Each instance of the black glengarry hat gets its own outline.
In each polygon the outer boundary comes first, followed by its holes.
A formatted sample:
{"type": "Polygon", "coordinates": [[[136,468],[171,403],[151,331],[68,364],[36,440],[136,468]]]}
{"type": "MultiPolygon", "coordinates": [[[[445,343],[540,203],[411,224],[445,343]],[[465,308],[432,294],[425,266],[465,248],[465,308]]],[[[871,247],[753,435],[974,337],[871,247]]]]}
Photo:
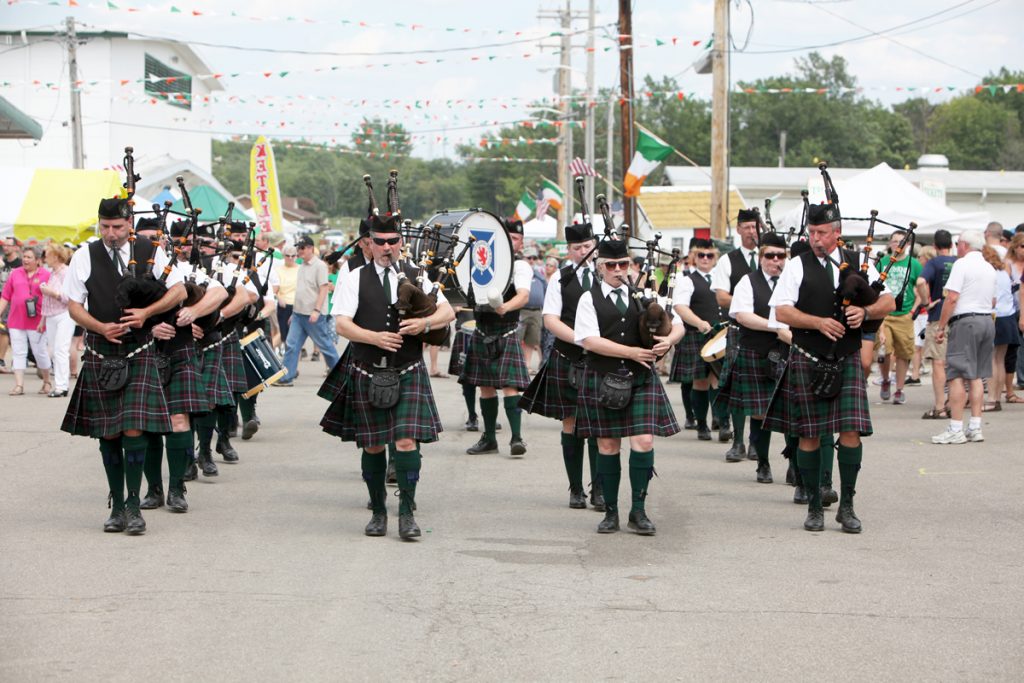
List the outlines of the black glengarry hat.
{"type": "Polygon", "coordinates": [[[695,237],[691,239],[689,245],[689,250],[692,250],[696,248],[703,248],[710,249],[714,248],[714,244],[711,239],[695,237]]]}
{"type": "Polygon", "coordinates": [[[161,229],[161,221],[152,217],[142,217],[137,220],[135,228],[136,232],[153,231],[157,231],[161,229]]]}
{"type": "Polygon", "coordinates": [[[524,228],[522,220],[510,217],[504,219],[503,222],[508,233],[522,235],[524,234],[524,228]]]}
{"type": "Polygon", "coordinates": [[[761,234],[760,246],[765,247],[769,246],[778,248],[787,249],[787,245],[784,237],[777,233],[769,231],[761,234]]]}
{"type": "Polygon", "coordinates": [[[126,199],[118,197],[112,198],[105,198],[100,201],[98,209],[98,214],[99,218],[113,219],[120,218],[129,218],[131,215],[131,207],[126,199]]]}
{"type": "Polygon", "coordinates": [[[629,256],[627,241],[616,239],[603,239],[598,246],[598,257],[608,259],[618,259],[625,258],[629,256]]]}
{"type": "Polygon", "coordinates": [[[756,210],[750,209],[738,209],[737,224],[748,222],[756,222],[759,218],[759,214],[756,210]]]}
{"type": "Polygon", "coordinates": [[[398,233],[401,225],[401,215],[371,215],[367,220],[368,227],[370,232],[379,233],[398,233]]]}
{"type": "Polygon", "coordinates": [[[170,226],[169,233],[172,238],[183,238],[188,231],[189,222],[186,220],[175,220],[170,226]]]}
{"type": "Polygon", "coordinates": [[[592,223],[587,222],[565,226],[565,239],[568,244],[578,243],[594,239],[592,223]]]}
{"type": "Polygon", "coordinates": [[[841,217],[840,211],[838,205],[833,203],[827,204],[810,204],[808,207],[808,225],[822,225],[840,221],[841,217]]]}

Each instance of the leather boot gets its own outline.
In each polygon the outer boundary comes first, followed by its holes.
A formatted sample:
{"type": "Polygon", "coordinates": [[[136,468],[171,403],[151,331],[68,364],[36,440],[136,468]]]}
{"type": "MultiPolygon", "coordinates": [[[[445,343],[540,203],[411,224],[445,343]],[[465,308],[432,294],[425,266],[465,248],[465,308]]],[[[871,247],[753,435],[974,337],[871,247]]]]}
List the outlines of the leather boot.
{"type": "Polygon", "coordinates": [[[862,529],[861,522],[854,512],[853,499],[855,492],[851,487],[843,487],[836,517],[836,522],[840,523],[844,532],[849,533],[861,533],[862,529]]]}
{"type": "Polygon", "coordinates": [[[167,505],[169,511],[177,513],[184,513],[188,511],[188,504],[185,498],[186,489],[184,485],[179,489],[171,488],[167,495],[167,505]]]}
{"type": "Polygon", "coordinates": [[[728,462],[739,462],[744,460],[747,456],[745,446],[741,443],[734,443],[728,450],[725,455],[725,460],[728,462]]]}
{"type": "Polygon", "coordinates": [[[413,514],[409,513],[399,515],[399,534],[400,538],[407,540],[421,536],[421,531],[416,522],[413,514]]]}
{"type": "Polygon", "coordinates": [[[605,503],[602,486],[598,481],[591,484],[590,503],[594,510],[599,511],[605,511],[605,503]]]}
{"type": "Polygon", "coordinates": [[[795,485],[795,474],[796,468],[792,457],[787,461],[789,462],[785,478],[786,484],[793,486],[795,485]]]}
{"type": "Polygon", "coordinates": [[[522,457],[527,451],[525,443],[521,437],[515,437],[510,440],[510,456],[514,458],[522,457]]]}
{"type": "Polygon", "coordinates": [[[655,535],[656,529],[655,525],[647,516],[644,510],[638,510],[629,512],[627,527],[634,531],[639,535],[655,535]]]}
{"type": "Polygon", "coordinates": [[[756,445],[752,442],[748,444],[747,451],[747,459],[756,461],[759,457],[759,454],[756,445]]]}
{"type": "Polygon", "coordinates": [[[495,438],[489,438],[485,433],[478,441],[476,444],[466,449],[466,453],[472,455],[481,454],[498,453],[498,445],[495,438]]]}
{"type": "MultiPolygon", "coordinates": [[[[126,521],[124,503],[112,506],[110,515],[103,525],[104,532],[111,533],[117,533],[125,531],[126,521]]],[[[107,500],[109,505],[112,497],[107,500]]]]}
{"type": "Polygon", "coordinates": [[[204,476],[208,477],[217,476],[219,475],[219,471],[212,458],[212,453],[209,446],[200,446],[198,453],[198,460],[204,476]]]}
{"type": "Polygon", "coordinates": [[[830,484],[823,484],[821,487],[821,495],[823,507],[828,507],[833,503],[838,502],[839,498],[838,493],[834,490],[830,484]]]}
{"type": "Polygon", "coordinates": [[[756,479],[758,483],[764,483],[769,484],[773,483],[773,478],[770,466],[768,463],[758,464],[756,472],[756,479]]]}
{"type": "Polygon", "coordinates": [[[218,436],[215,448],[216,452],[222,455],[224,461],[228,463],[237,463],[239,459],[239,454],[232,446],[228,435],[222,435],[218,434],[218,436]]]}
{"type": "Polygon", "coordinates": [[[146,495],[141,502],[139,508],[147,510],[163,507],[164,503],[164,492],[162,488],[158,486],[148,490],[146,495]]]}
{"type": "Polygon", "coordinates": [[[570,487],[569,507],[573,509],[586,509],[587,505],[586,500],[586,496],[582,488],[570,487]]]}
{"type": "Polygon", "coordinates": [[[129,496],[125,508],[125,517],[126,521],[125,532],[129,535],[142,535],[146,530],[146,524],[140,512],[137,492],[129,492],[129,496]]]}
{"type": "Polygon", "coordinates": [[[598,534],[607,534],[616,532],[620,530],[619,517],[616,510],[606,510],[604,519],[599,524],[597,530],[598,534]]]}
{"type": "Polygon", "coordinates": [[[241,438],[244,440],[249,440],[259,431],[259,422],[254,418],[245,422],[243,426],[241,438]]]}
{"type": "Polygon", "coordinates": [[[813,500],[810,491],[806,494],[809,500],[807,515],[804,524],[805,530],[812,531],[824,531],[824,520],[823,509],[820,501],[813,500]]]}
{"type": "Polygon", "coordinates": [[[184,481],[195,481],[198,477],[198,470],[197,461],[194,456],[193,456],[187,467],[183,477],[184,481]]]}
{"type": "Polygon", "coordinates": [[[373,537],[385,536],[387,531],[387,514],[385,510],[384,512],[374,512],[369,522],[366,526],[364,531],[365,535],[373,537]]]}

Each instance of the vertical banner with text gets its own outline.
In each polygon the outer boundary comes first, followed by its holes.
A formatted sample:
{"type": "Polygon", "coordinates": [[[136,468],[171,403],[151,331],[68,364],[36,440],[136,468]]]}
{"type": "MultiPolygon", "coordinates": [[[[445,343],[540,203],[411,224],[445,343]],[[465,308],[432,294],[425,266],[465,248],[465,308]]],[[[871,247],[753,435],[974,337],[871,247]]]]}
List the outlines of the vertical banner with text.
{"type": "Polygon", "coordinates": [[[282,228],[281,205],[273,153],[270,143],[264,136],[260,136],[256,141],[251,151],[250,160],[250,193],[253,211],[260,230],[267,232],[280,232],[282,228]]]}

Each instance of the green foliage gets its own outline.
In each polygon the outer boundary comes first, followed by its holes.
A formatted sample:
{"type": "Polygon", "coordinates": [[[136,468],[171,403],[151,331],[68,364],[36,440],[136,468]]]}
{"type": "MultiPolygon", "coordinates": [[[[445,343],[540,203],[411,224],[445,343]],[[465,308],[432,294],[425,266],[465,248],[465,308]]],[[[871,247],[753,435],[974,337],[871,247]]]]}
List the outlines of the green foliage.
{"type": "Polygon", "coordinates": [[[975,97],[968,96],[957,98],[938,107],[930,122],[933,134],[929,151],[944,154],[949,158],[951,168],[997,170],[1022,168],[1024,157],[1022,153],[1021,124],[1014,112],[1000,103],[975,97]]]}

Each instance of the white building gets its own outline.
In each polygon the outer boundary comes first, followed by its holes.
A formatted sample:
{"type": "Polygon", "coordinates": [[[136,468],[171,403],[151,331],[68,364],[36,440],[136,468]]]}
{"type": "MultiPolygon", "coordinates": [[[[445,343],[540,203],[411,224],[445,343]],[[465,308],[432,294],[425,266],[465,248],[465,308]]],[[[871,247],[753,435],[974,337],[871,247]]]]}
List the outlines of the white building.
{"type": "MultiPolygon", "coordinates": [[[[81,96],[85,169],[100,169],[120,166],[126,145],[134,147],[136,161],[143,167],[168,158],[187,160],[208,174],[211,169],[211,133],[201,132],[192,103],[223,87],[210,68],[187,44],[164,40],[134,39],[122,32],[78,33],[77,61],[81,96]]],[[[62,33],[0,32],[0,82],[8,83],[0,93],[16,107],[42,125],[43,133],[41,140],[0,140],[0,158],[4,165],[37,168],[69,168],[73,167],[72,134],[69,126],[71,85],[68,77],[66,36],[62,33]]]]}

